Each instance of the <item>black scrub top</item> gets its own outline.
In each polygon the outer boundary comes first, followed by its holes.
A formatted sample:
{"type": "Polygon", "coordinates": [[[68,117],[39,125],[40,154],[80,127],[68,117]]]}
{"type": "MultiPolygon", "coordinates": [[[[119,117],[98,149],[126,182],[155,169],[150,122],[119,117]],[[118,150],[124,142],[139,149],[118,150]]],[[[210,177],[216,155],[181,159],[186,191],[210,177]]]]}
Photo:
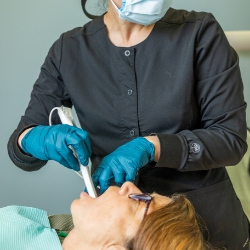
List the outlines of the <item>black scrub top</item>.
{"type": "MultiPolygon", "coordinates": [[[[224,166],[237,164],[246,152],[246,123],[245,112],[246,106],[243,95],[243,87],[237,54],[230,46],[221,27],[211,13],[177,10],[171,8],[161,20],[157,22],[149,36],[143,42],[131,47],[117,47],[109,40],[102,15],[83,26],[62,34],[49,51],[33,89],[28,107],[17,128],[9,139],[8,150],[11,159],[20,168],[27,171],[37,170],[47,163],[24,154],[17,146],[17,138],[22,131],[32,126],[49,124],[49,114],[52,108],[62,105],[75,108],[81,127],[89,133],[91,139],[94,162],[98,162],[121,145],[140,136],[147,136],[153,133],[157,135],[160,141],[161,151],[158,163],[151,163],[140,170],[137,185],[144,191],[169,195],[176,192],[189,193],[229,181],[224,166]]],[[[53,115],[53,123],[60,123],[59,118],[53,115]]],[[[197,202],[199,194],[190,200],[197,202]]]]}

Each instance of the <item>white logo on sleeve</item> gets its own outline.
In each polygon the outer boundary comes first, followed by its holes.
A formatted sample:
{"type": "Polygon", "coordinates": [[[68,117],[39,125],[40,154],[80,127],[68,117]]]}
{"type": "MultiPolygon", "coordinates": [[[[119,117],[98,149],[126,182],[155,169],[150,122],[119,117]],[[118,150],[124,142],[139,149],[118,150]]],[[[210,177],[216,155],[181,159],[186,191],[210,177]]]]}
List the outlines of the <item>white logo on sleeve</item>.
{"type": "Polygon", "coordinates": [[[200,151],[200,145],[197,143],[192,143],[190,146],[190,151],[194,153],[199,153],[200,151]]]}

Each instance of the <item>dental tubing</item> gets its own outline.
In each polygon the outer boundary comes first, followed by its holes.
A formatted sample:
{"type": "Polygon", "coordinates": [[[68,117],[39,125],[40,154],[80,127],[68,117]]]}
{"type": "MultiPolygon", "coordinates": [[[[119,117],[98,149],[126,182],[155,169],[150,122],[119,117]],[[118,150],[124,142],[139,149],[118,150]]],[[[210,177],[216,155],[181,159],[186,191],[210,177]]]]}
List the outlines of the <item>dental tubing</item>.
{"type": "MultiPolygon", "coordinates": [[[[88,166],[84,166],[81,164],[76,152],[75,151],[71,146],[69,146],[73,152],[75,157],[78,159],[79,164],[82,175],[83,180],[84,178],[85,185],[90,196],[94,198],[98,197],[97,196],[96,191],[93,184],[91,176],[89,170],[88,166]]],[[[71,126],[75,126],[73,119],[72,112],[70,108],[67,108],[63,106],[59,107],[56,107],[51,110],[49,118],[50,126],[51,124],[51,118],[53,111],[57,109],[58,110],[58,114],[62,123],[62,124],[66,124],[71,126]]],[[[77,172],[76,173],[79,175],[77,172]]]]}

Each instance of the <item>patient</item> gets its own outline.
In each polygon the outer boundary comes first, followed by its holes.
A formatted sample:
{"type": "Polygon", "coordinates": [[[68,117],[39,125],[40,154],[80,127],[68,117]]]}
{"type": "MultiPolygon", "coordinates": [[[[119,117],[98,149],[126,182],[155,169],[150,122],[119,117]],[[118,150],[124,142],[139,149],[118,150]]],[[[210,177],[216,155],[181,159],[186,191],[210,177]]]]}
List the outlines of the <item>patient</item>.
{"type": "MultiPolygon", "coordinates": [[[[138,188],[130,182],[126,182],[120,187],[110,187],[104,194],[97,198],[91,198],[87,193],[81,193],[80,198],[74,201],[71,206],[73,225],[72,223],[71,216],[67,215],[71,222],[67,225],[67,219],[59,218],[52,223],[51,216],[49,221],[45,211],[35,208],[15,206],[0,208],[0,250],[16,249],[21,250],[33,249],[38,250],[63,250],[85,250],[198,250],[205,250],[210,249],[203,239],[193,206],[184,195],[175,195],[170,198],[156,194],[142,194],[138,188]],[[58,236],[62,241],[61,234],[70,231],[61,246],[58,236]],[[56,234],[54,228],[58,229],[56,234]]],[[[53,219],[57,217],[62,215],[56,215],[53,219]]]]}
{"type": "Polygon", "coordinates": [[[92,198],[85,193],[81,193],[80,198],[74,201],[71,206],[74,228],[64,240],[63,245],[63,250],[123,250],[127,249],[140,250],[171,250],[193,250],[210,249],[203,239],[193,206],[183,195],[175,195],[171,198],[155,194],[147,195],[141,194],[141,192],[135,185],[130,182],[125,182],[121,188],[115,187],[111,187],[101,196],[97,198],[92,198]]]}

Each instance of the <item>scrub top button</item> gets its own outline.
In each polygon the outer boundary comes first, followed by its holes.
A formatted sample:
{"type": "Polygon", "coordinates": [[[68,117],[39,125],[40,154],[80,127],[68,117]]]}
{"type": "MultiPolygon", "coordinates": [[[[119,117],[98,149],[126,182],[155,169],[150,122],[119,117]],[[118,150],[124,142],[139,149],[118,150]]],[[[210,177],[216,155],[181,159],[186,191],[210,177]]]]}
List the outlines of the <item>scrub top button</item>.
{"type": "Polygon", "coordinates": [[[134,130],[130,130],[130,136],[134,136],[135,132],[134,130]]]}
{"type": "Polygon", "coordinates": [[[130,56],[130,51],[128,50],[126,50],[124,54],[126,55],[124,56],[128,56],[126,57],[130,56]]]}
{"type": "Polygon", "coordinates": [[[128,95],[132,95],[133,92],[130,88],[128,91],[128,95]]]}

